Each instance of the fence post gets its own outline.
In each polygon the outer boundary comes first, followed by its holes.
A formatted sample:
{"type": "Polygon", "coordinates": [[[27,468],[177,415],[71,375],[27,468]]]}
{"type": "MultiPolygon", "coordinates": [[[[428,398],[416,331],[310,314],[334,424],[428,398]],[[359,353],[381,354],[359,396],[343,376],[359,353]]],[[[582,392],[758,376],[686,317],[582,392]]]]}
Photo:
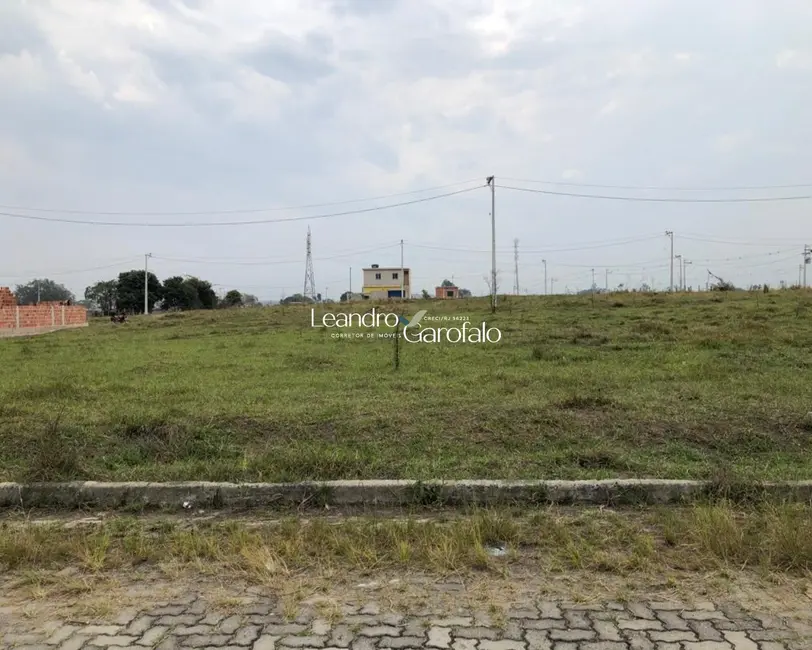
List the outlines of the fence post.
{"type": "Polygon", "coordinates": [[[55,314],[54,307],[52,304],[51,308],[51,312],[52,326],[55,326],[55,314]]]}

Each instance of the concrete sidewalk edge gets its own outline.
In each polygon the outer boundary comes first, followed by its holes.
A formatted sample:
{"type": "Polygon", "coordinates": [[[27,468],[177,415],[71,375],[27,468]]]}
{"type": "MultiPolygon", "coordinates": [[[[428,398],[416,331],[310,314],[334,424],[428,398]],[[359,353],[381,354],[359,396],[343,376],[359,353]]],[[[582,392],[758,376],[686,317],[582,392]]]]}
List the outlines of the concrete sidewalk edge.
{"type": "Polygon", "coordinates": [[[534,506],[550,504],[569,505],[636,505],[677,504],[712,498],[728,498],[736,502],[766,500],[812,503],[812,481],[726,485],[701,481],[646,479],[610,479],[606,480],[563,481],[558,480],[522,481],[478,480],[438,481],[387,480],[310,482],[277,484],[249,483],[189,482],[158,483],[132,482],[0,483],[0,509],[56,508],[61,509],[92,508],[123,510],[163,509],[186,510],[197,508],[222,509],[269,508],[322,508],[327,505],[337,507],[408,507],[518,505],[534,506]]]}

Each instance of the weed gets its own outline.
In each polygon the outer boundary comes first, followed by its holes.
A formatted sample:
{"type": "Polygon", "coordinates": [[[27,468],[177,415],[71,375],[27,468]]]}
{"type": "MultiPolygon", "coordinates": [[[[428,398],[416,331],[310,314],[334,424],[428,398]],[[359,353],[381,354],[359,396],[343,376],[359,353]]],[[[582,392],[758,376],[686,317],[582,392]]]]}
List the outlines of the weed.
{"type": "Polygon", "coordinates": [[[25,477],[27,481],[37,482],[73,480],[81,477],[80,459],[81,455],[79,442],[71,436],[61,425],[62,410],[54,418],[29,439],[28,453],[30,460],[25,477]]]}

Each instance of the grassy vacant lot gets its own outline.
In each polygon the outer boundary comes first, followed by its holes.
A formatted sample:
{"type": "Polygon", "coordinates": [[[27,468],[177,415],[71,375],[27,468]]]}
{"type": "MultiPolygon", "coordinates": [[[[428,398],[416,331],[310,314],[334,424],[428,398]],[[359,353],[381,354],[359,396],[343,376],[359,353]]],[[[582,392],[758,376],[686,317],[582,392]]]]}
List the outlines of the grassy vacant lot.
{"type": "Polygon", "coordinates": [[[136,318],[122,326],[100,321],[87,328],[24,339],[0,339],[0,480],[88,479],[282,481],[304,479],[405,478],[578,478],[619,476],[781,479],[812,478],[812,425],[805,415],[812,410],[812,294],[787,291],[764,294],[730,293],[659,295],[624,294],[590,297],[506,297],[493,317],[484,299],[411,303],[401,307],[407,317],[424,307],[432,315],[457,313],[502,329],[502,341],[496,345],[402,344],[399,370],[394,371],[392,340],[334,340],[330,330],[310,327],[310,308],[294,306],[136,318]]]}

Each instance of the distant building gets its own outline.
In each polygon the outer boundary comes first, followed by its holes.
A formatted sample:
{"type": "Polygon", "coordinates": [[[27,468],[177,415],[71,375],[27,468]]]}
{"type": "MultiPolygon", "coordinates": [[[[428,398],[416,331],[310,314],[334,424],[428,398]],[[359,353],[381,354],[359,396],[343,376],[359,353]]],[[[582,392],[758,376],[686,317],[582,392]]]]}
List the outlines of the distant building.
{"type": "Polygon", "coordinates": [[[362,293],[365,299],[380,299],[401,298],[401,289],[406,297],[411,296],[410,277],[410,269],[397,267],[381,267],[377,265],[371,265],[371,267],[363,269],[363,280],[362,293]]]}
{"type": "Polygon", "coordinates": [[[454,299],[460,297],[460,289],[455,286],[439,286],[435,288],[435,298],[442,299],[454,299]]]}

